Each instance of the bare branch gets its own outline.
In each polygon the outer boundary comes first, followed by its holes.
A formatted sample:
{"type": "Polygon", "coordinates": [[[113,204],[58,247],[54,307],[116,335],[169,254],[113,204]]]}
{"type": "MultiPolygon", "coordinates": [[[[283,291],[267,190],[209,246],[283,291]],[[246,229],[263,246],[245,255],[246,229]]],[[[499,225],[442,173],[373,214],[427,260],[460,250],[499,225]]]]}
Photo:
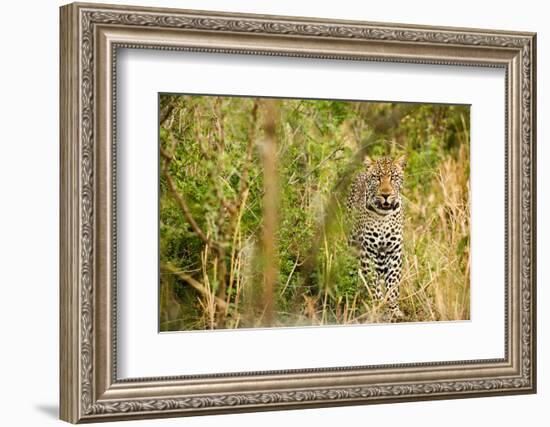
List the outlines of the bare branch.
{"type": "MultiPolygon", "coordinates": [[[[162,263],[162,269],[171,274],[176,276],[187,283],[196,290],[203,296],[211,296],[205,286],[197,280],[192,277],[184,272],[179,270],[174,266],[168,263],[162,263]]],[[[226,301],[218,297],[214,296],[217,306],[225,310],[229,307],[226,301]]]]}
{"type": "Polygon", "coordinates": [[[216,242],[212,241],[202,230],[197,223],[192,215],[190,210],[185,200],[179,192],[173,180],[168,171],[167,164],[170,163],[166,161],[165,166],[166,166],[163,170],[163,175],[165,178],[171,193],[174,198],[178,204],[187,221],[197,236],[206,244],[210,246],[214,249],[219,252],[221,250],[220,245],[216,242]]]}
{"type": "Polygon", "coordinates": [[[305,179],[318,169],[327,161],[331,158],[337,153],[341,151],[343,151],[343,147],[339,147],[334,150],[327,156],[323,159],[313,168],[306,174],[300,177],[298,177],[294,179],[289,180],[288,185],[292,185],[296,184],[299,180],[300,179],[305,179]]]}
{"type": "Polygon", "coordinates": [[[161,154],[166,160],[171,161],[172,161],[173,157],[173,154],[165,149],[161,147],[160,148],[160,152],[161,154]]]}
{"type": "Polygon", "coordinates": [[[170,116],[176,106],[177,102],[176,99],[172,98],[167,104],[159,113],[159,125],[163,125],[170,116]]]}

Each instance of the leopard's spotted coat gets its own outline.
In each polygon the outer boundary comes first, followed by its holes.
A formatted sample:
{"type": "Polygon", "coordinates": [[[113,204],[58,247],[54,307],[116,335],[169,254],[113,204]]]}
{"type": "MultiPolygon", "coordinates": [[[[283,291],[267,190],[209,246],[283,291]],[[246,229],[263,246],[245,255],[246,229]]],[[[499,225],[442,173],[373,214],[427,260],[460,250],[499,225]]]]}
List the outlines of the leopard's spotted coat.
{"type": "Polygon", "coordinates": [[[401,191],[404,179],[405,157],[394,159],[383,157],[377,160],[365,159],[365,170],[359,173],[353,182],[347,203],[347,207],[352,217],[353,225],[349,243],[358,250],[362,278],[372,290],[376,300],[387,300],[392,318],[401,318],[403,314],[399,307],[399,288],[401,279],[403,260],[403,232],[404,218],[401,191]]]}

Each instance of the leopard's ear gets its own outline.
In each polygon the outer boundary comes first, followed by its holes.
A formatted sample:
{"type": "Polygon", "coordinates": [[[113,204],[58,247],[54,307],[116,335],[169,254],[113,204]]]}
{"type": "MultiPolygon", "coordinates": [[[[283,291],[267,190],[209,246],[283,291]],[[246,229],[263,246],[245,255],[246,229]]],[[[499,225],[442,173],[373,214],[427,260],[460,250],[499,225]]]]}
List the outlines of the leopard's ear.
{"type": "Polygon", "coordinates": [[[366,155],[363,162],[364,164],[366,169],[368,170],[373,166],[375,162],[367,155],[367,157],[366,155]]]}
{"type": "Polygon", "coordinates": [[[400,155],[394,162],[394,164],[398,166],[403,170],[405,169],[407,164],[407,160],[405,155],[400,155]]]}

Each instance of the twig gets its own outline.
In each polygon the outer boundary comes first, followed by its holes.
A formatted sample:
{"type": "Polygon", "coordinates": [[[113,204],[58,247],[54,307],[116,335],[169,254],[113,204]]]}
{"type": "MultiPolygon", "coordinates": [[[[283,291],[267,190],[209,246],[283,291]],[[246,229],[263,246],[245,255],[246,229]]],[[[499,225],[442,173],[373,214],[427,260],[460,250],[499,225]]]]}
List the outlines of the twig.
{"type": "MultiPolygon", "coordinates": [[[[179,270],[172,265],[168,263],[164,263],[162,266],[163,269],[170,273],[175,275],[187,283],[196,290],[203,296],[211,296],[211,295],[203,284],[189,275],[184,272],[179,270]]],[[[225,310],[227,307],[226,301],[218,297],[214,296],[217,305],[225,310]]]]}
{"type": "Polygon", "coordinates": [[[164,158],[162,174],[165,178],[172,195],[175,199],[183,213],[187,221],[193,230],[204,243],[210,246],[219,253],[224,250],[218,243],[213,241],[204,233],[195,220],[185,200],[178,190],[169,172],[169,167],[174,157],[174,153],[177,141],[172,135],[170,138],[170,149],[168,150],[161,148],[161,154],[164,158]]]}
{"type": "Polygon", "coordinates": [[[210,246],[215,250],[220,251],[220,245],[216,242],[212,241],[202,230],[196,222],[192,215],[190,210],[185,200],[181,195],[178,190],[172,178],[168,172],[168,168],[166,166],[163,171],[163,174],[165,178],[172,195],[178,204],[184,215],[187,221],[197,236],[206,244],[210,246]]]}
{"type": "MultiPolygon", "coordinates": [[[[322,160],[312,169],[306,174],[298,178],[305,179],[311,175],[314,172],[322,165],[338,152],[343,150],[343,147],[338,147],[322,160]]],[[[294,179],[294,180],[289,179],[289,181],[288,185],[293,185],[298,182],[298,179],[294,179]]]]}
{"type": "Polygon", "coordinates": [[[289,285],[294,272],[296,272],[295,271],[299,264],[299,253],[298,255],[295,262],[293,267],[282,290],[280,292],[281,297],[285,292],[289,285]]]}
{"type": "Polygon", "coordinates": [[[165,149],[161,147],[160,148],[160,152],[161,154],[164,158],[165,159],[169,161],[172,161],[173,157],[173,154],[169,152],[165,149]]]}
{"type": "Polygon", "coordinates": [[[172,99],[165,108],[160,111],[159,118],[159,125],[163,125],[165,121],[169,118],[176,105],[176,100],[172,99]]]}

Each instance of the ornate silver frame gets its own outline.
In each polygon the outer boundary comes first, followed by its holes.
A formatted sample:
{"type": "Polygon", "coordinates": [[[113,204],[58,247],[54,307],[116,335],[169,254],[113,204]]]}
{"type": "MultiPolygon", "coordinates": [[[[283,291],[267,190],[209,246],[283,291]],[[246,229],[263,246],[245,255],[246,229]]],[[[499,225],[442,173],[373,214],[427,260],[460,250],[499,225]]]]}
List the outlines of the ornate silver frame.
{"type": "Polygon", "coordinates": [[[60,300],[60,348],[61,418],[72,423],[97,421],[360,404],[527,393],[536,392],[535,293],[536,289],[535,76],[536,35],[527,33],[283,17],[90,4],[73,4],[61,7],[61,28],[60,133],[61,137],[60,300]],[[264,372],[169,378],[117,380],[115,324],[116,314],[114,207],[114,184],[115,68],[117,47],[163,49],[231,53],[475,66],[504,68],[506,73],[506,177],[506,324],[505,357],[501,359],[452,362],[264,372]]]}

